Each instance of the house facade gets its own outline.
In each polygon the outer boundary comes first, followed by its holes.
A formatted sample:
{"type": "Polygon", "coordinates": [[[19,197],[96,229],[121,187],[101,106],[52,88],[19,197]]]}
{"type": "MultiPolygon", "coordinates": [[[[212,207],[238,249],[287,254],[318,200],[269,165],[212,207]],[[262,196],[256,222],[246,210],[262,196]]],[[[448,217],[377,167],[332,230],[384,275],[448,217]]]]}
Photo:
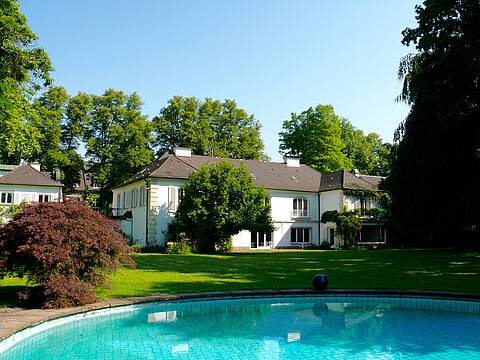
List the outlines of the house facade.
{"type": "Polygon", "coordinates": [[[62,191],[63,185],[59,182],[52,179],[40,171],[40,164],[24,164],[19,166],[11,165],[0,165],[0,206],[9,206],[24,203],[45,202],[50,201],[57,202],[62,200],[62,191]]]}
{"type": "MultiPolygon", "coordinates": [[[[380,182],[383,178],[379,176],[373,176],[358,174],[353,174],[345,170],[341,170],[336,172],[326,174],[322,174],[320,189],[320,213],[322,214],[327,211],[336,211],[340,212],[345,211],[351,212],[355,211],[364,214],[370,209],[382,207],[376,197],[368,197],[355,195],[355,190],[359,190],[366,193],[378,191],[380,182]]],[[[387,238],[386,223],[363,214],[360,218],[362,225],[362,229],[358,240],[359,244],[370,245],[377,245],[386,243],[387,238]]],[[[342,239],[335,233],[336,227],[335,223],[327,223],[321,225],[321,242],[328,241],[333,248],[343,247],[342,239]]]]}
{"type": "MultiPolygon", "coordinates": [[[[289,158],[283,163],[248,160],[229,159],[192,155],[190,149],[179,148],[172,154],[165,154],[125,183],[113,189],[112,217],[120,223],[123,232],[128,235],[140,245],[163,245],[174,237],[172,224],[182,193],[182,187],[188,180],[188,176],[202,165],[227,160],[235,166],[246,165],[254,179],[255,185],[264,187],[271,197],[271,215],[276,229],[272,234],[243,231],[234,236],[232,244],[235,249],[307,248],[318,245],[325,240],[330,241],[329,230],[334,224],[321,224],[320,219],[323,212],[327,210],[341,209],[341,202],[345,200],[341,196],[342,188],[333,187],[326,189],[325,194],[321,191],[323,175],[295,159],[289,158]]],[[[341,244],[333,238],[332,246],[341,246],[341,244]]]]}

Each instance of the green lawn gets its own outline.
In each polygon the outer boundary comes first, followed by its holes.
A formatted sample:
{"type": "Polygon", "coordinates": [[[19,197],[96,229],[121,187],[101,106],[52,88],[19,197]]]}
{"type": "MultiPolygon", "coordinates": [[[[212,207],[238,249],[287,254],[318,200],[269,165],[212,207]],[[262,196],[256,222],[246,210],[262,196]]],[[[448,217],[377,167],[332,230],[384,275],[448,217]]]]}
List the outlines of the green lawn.
{"type": "MultiPolygon", "coordinates": [[[[480,292],[480,251],[426,250],[373,250],[353,251],[340,250],[336,251],[274,251],[237,253],[225,255],[195,255],[183,256],[156,254],[145,254],[133,256],[138,266],[135,270],[123,269],[114,274],[112,287],[97,291],[100,298],[109,298],[144,295],[167,292],[171,293],[268,288],[273,289],[298,288],[310,288],[313,275],[319,272],[327,274],[329,278],[330,288],[363,288],[414,289],[480,292]]],[[[0,281],[0,306],[15,306],[15,293],[25,285],[22,280],[11,278],[0,281]]]]}

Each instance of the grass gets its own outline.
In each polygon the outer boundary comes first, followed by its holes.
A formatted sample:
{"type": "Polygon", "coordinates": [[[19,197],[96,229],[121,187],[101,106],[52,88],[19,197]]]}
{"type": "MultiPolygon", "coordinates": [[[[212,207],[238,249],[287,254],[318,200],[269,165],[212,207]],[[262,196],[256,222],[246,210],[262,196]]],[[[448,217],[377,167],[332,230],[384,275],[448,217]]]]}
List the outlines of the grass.
{"type": "MultiPolygon", "coordinates": [[[[261,289],[310,288],[313,275],[320,272],[328,275],[331,288],[373,288],[463,291],[480,293],[480,251],[430,250],[373,250],[353,251],[340,250],[336,251],[275,251],[236,253],[224,255],[193,255],[185,256],[154,254],[143,254],[133,256],[138,268],[133,270],[122,268],[113,275],[111,288],[98,290],[98,297],[103,298],[118,298],[130,296],[140,296],[158,293],[172,293],[251,289],[261,289]]],[[[16,306],[15,293],[26,286],[22,279],[8,278],[0,281],[0,306],[16,306]]]]}

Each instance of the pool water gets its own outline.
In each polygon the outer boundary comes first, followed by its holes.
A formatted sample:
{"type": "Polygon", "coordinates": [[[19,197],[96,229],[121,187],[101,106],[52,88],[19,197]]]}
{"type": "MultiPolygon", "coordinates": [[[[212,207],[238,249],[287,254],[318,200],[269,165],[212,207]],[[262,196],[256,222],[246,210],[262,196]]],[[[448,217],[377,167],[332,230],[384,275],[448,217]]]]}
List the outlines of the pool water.
{"type": "Polygon", "coordinates": [[[332,296],[246,298],[167,302],[129,306],[68,317],[42,324],[29,335],[2,351],[0,342],[0,360],[106,359],[187,359],[191,360],[226,359],[450,359],[480,359],[480,304],[419,298],[332,296]]]}

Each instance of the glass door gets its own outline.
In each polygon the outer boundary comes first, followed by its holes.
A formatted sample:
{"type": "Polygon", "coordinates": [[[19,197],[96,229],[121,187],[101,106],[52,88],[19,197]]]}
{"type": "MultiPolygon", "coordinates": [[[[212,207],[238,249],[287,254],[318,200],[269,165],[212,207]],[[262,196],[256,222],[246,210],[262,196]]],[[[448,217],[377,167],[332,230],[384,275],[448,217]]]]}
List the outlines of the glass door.
{"type": "Polygon", "coordinates": [[[251,231],[251,248],[254,249],[270,249],[272,245],[272,234],[270,233],[251,231]]]}

